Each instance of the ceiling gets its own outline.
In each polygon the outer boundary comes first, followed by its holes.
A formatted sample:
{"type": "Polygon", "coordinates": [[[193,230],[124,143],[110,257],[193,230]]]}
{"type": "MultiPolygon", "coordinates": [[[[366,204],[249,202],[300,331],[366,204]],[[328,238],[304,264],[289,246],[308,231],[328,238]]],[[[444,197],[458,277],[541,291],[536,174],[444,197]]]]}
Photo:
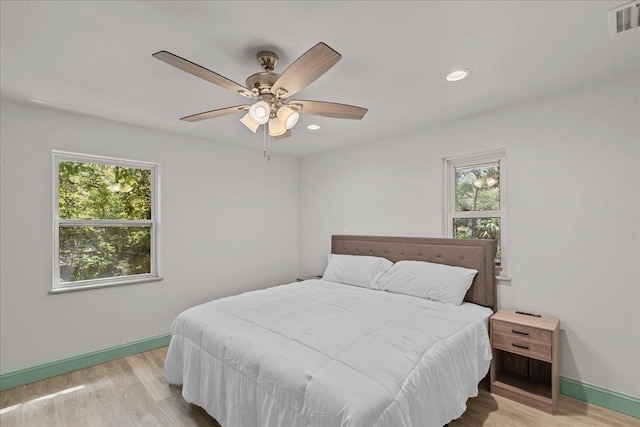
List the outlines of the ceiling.
{"type": "Polygon", "coordinates": [[[245,98],[172,67],[150,56],[163,49],[188,59],[242,84],[249,75],[260,70],[254,55],[267,47],[280,56],[277,73],[321,40],[342,54],[342,61],[294,97],[365,106],[370,112],[360,121],[302,115],[291,138],[271,142],[273,154],[301,156],[382,138],[387,140],[440,122],[502,107],[549,94],[640,71],[640,31],[609,38],[606,12],[627,0],[574,2],[474,1],[387,2],[381,1],[239,2],[106,2],[2,1],[0,8],[0,94],[4,97],[26,100],[54,107],[224,143],[262,149],[262,133],[252,134],[239,121],[241,114],[192,123],[178,121],[178,117],[244,103],[245,98]],[[444,75],[458,66],[472,70],[471,77],[456,83],[447,82],[444,75]],[[305,127],[314,122],[322,128],[312,132],[305,127]]]}

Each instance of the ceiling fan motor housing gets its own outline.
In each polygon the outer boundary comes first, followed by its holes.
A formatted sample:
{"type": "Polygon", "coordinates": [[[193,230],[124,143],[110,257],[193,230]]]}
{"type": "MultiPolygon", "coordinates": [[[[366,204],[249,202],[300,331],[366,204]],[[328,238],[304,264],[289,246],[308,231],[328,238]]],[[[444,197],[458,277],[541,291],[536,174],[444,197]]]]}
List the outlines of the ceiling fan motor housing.
{"type": "Polygon", "coordinates": [[[273,72],[278,60],[278,56],[274,52],[268,51],[261,51],[256,56],[259,64],[263,71],[249,76],[246,81],[246,87],[253,91],[255,93],[257,89],[257,95],[265,95],[271,93],[271,89],[272,87],[280,76],[281,75],[273,72]]]}
{"type": "Polygon", "coordinates": [[[253,91],[253,89],[258,89],[258,95],[262,95],[270,93],[271,89],[273,85],[277,80],[280,75],[276,73],[268,71],[264,71],[262,72],[256,73],[248,77],[246,81],[246,87],[253,91]]]}

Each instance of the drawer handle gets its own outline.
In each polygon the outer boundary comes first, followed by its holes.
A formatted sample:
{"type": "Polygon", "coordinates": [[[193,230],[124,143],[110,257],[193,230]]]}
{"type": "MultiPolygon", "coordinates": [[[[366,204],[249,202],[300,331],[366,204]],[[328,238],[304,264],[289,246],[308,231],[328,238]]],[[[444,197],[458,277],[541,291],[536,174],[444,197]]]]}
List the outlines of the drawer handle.
{"type": "Polygon", "coordinates": [[[529,336],[529,333],[517,331],[518,330],[512,330],[512,334],[513,333],[525,336],[529,336]]]}
{"type": "Polygon", "coordinates": [[[527,346],[520,345],[513,343],[512,343],[512,346],[523,349],[527,350],[530,348],[527,346]]]}

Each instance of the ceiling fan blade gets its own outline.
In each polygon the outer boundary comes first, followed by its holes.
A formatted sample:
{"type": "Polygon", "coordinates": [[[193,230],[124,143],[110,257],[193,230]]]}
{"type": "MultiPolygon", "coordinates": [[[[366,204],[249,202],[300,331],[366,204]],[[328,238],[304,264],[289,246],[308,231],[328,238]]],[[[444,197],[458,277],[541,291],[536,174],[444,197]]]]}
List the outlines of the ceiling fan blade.
{"type": "Polygon", "coordinates": [[[290,65],[280,76],[274,84],[271,91],[274,95],[285,98],[296,93],[314,81],[336,64],[341,59],[341,55],[324,43],[320,42],[306,52],[290,65]]]}
{"type": "Polygon", "coordinates": [[[249,98],[256,98],[255,94],[245,87],[210,70],[192,62],[166,51],[161,51],[151,55],[155,58],[186,72],[215,84],[249,98]]]}
{"type": "Polygon", "coordinates": [[[248,105],[240,105],[236,106],[228,107],[225,108],[208,111],[184,117],[180,118],[180,120],[190,122],[194,122],[214,118],[226,115],[248,110],[250,106],[248,105]]]}
{"type": "Polygon", "coordinates": [[[281,139],[284,139],[290,137],[292,134],[291,130],[289,128],[286,132],[281,135],[274,137],[279,140],[281,139]]]}
{"type": "Polygon", "coordinates": [[[369,109],[350,105],[335,103],[318,101],[302,100],[291,100],[288,105],[301,113],[327,117],[351,119],[362,119],[369,109]]]}

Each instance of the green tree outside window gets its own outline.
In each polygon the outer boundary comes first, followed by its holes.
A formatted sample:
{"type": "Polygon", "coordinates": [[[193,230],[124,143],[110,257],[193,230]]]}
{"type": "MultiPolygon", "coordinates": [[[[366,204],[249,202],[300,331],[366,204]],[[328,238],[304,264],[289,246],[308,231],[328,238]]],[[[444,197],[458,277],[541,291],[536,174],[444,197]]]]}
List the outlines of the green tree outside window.
{"type": "Polygon", "coordinates": [[[146,168],[124,167],[107,164],[60,160],[58,164],[58,224],[60,283],[65,283],[151,273],[152,233],[152,171],[146,168]]]}

